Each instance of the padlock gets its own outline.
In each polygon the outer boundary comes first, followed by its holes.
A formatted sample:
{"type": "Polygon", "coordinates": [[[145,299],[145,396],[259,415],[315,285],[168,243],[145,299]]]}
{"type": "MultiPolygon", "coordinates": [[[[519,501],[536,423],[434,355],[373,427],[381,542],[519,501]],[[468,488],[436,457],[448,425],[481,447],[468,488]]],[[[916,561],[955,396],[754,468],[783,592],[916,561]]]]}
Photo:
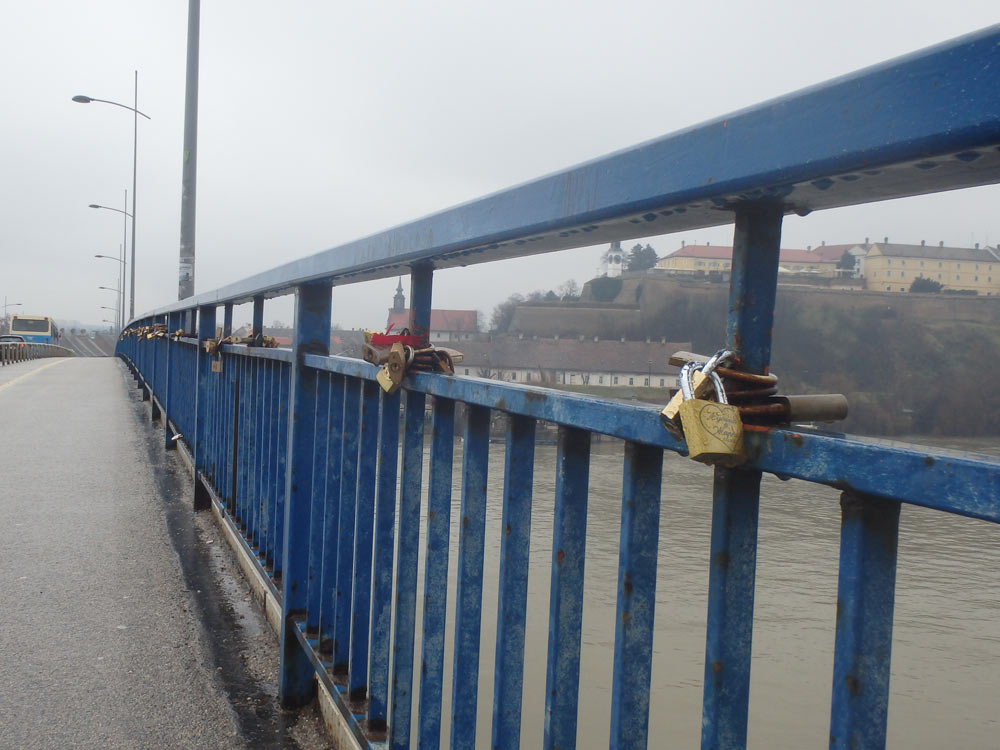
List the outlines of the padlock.
{"type": "MultiPolygon", "coordinates": [[[[693,361],[687,363],[689,372],[693,367],[700,367],[691,373],[691,382],[694,398],[703,398],[711,394],[713,389],[713,381],[709,376],[717,367],[729,363],[735,356],[735,351],[724,349],[717,352],[703,364],[693,361]]],[[[679,416],[680,406],[685,399],[683,393],[683,384],[686,379],[684,368],[678,378],[678,390],[660,413],[661,420],[664,426],[675,438],[679,439],[683,437],[679,416]]]]}
{"type": "Polygon", "coordinates": [[[718,374],[713,371],[708,375],[714,386],[716,401],[712,401],[696,398],[692,384],[692,374],[696,364],[690,363],[682,368],[681,387],[685,400],[681,403],[679,415],[690,458],[703,463],[728,467],[733,467],[745,462],[746,455],[743,437],[743,427],[738,408],[727,403],[725,392],[718,374]]]}
{"type": "Polygon", "coordinates": [[[412,348],[405,347],[400,343],[394,343],[390,350],[385,363],[376,376],[376,380],[387,394],[392,394],[399,388],[405,375],[408,362],[412,357],[412,348]]]}

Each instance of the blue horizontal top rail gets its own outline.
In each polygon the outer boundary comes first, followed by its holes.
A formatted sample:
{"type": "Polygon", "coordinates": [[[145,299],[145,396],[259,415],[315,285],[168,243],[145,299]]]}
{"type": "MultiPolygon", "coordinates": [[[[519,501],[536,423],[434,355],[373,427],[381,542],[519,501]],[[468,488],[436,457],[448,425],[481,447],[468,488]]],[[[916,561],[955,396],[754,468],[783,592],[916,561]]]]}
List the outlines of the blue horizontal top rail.
{"type": "Polygon", "coordinates": [[[1000,174],[1000,24],[975,33],[793,93],[283,265],[232,284],[148,312],[151,316],[202,305],[246,302],[290,293],[301,283],[321,279],[337,285],[392,276],[415,264],[430,263],[436,268],[461,266],[600,243],[732,223],[731,207],[752,198],[778,201],[786,213],[797,213],[998,182],[1000,174]]]}

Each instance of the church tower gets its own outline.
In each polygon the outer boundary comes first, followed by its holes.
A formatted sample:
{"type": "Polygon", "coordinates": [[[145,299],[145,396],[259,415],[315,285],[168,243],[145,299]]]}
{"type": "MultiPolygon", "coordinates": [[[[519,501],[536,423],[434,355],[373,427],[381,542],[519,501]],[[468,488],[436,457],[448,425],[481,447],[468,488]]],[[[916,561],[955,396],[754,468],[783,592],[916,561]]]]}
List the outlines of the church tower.
{"type": "Polygon", "coordinates": [[[394,298],[393,299],[393,306],[390,312],[395,313],[400,313],[405,311],[405,298],[401,281],[401,277],[400,277],[394,298]]]}

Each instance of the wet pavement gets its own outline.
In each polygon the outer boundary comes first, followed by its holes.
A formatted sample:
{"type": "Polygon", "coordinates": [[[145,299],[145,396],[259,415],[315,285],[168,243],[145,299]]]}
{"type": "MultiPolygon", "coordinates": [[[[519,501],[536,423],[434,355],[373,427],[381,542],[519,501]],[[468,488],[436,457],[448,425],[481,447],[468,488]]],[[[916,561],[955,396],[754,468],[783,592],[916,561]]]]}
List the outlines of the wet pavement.
{"type": "Polygon", "coordinates": [[[276,702],[277,641],[252,598],[210,516],[191,512],[191,478],[176,452],[164,452],[160,425],[150,425],[148,405],[139,401],[134,382],[121,363],[109,357],[31,361],[0,369],[0,567],[5,577],[0,593],[0,748],[316,748],[329,744],[315,711],[283,712],[276,702]]]}

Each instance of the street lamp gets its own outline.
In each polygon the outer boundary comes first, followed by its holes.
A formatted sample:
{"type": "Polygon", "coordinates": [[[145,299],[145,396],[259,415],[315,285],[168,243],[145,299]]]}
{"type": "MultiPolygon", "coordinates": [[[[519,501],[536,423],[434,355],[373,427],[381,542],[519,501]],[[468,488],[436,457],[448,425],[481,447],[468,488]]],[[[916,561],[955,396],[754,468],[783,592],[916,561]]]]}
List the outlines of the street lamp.
{"type": "Polygon", "coordinates": [[[73,102],[88,104],[92,102],[106,103],[132,111],[134,116],[133,151],[133,180],[132,203],[132,228],[130,302],[130,318],[134,317],[135,256],[136,214],[136,188],[137,166],[137,117],[141,115],[147,119],[152,119],[137,109],[137,71],[135,71],[134,100],[134,106],[130,107],[117,102],[80,95],[72,97],[73,102]]]}
{"type": "MultiPolygon", "coordinates": [[[[101,258],[110,259],[118,262],[122,265],[120,272],[119,284],[121,289],[119,309],[119,312],[122,317],[118,324],[124,329],[124,279],[126,262],[123,257],[115,258],[116,257],[100,254],[95,254],[94,258],[101,258]]],[[[124,255],[124,250],[121,254],[124,255]]]]}
{"type": "Polygon", "coordinates": [[[134,215],[127,212],[128,204],[127,198],[128,194],[127,188],[125,191],[125,210],[119,209],[98,204],[89,204],[89,208],[111,210],[123,214],[123,242],[121,248],[120,258],[122,263],[120,283],[122,291],[121,313],[123,318],[121,324],[124,328],[124,315],[125,307],[124,300],[126,263],[125,262],[125,253],[128,246],[127,239],[127,228],[129,218],[133,219],[133,227],[134,225],[134,215]]]}
{"type": "Polygon", "coordinates": [[[4,322],[7,327],[7,331],[4,332],[9,333],[9,320],[7,316],[7,307],[20,306],[23,304],[21,303],[7,303],[7,298],[5,295],[4,299],[3,314],[3,318],[4,322]]]}

